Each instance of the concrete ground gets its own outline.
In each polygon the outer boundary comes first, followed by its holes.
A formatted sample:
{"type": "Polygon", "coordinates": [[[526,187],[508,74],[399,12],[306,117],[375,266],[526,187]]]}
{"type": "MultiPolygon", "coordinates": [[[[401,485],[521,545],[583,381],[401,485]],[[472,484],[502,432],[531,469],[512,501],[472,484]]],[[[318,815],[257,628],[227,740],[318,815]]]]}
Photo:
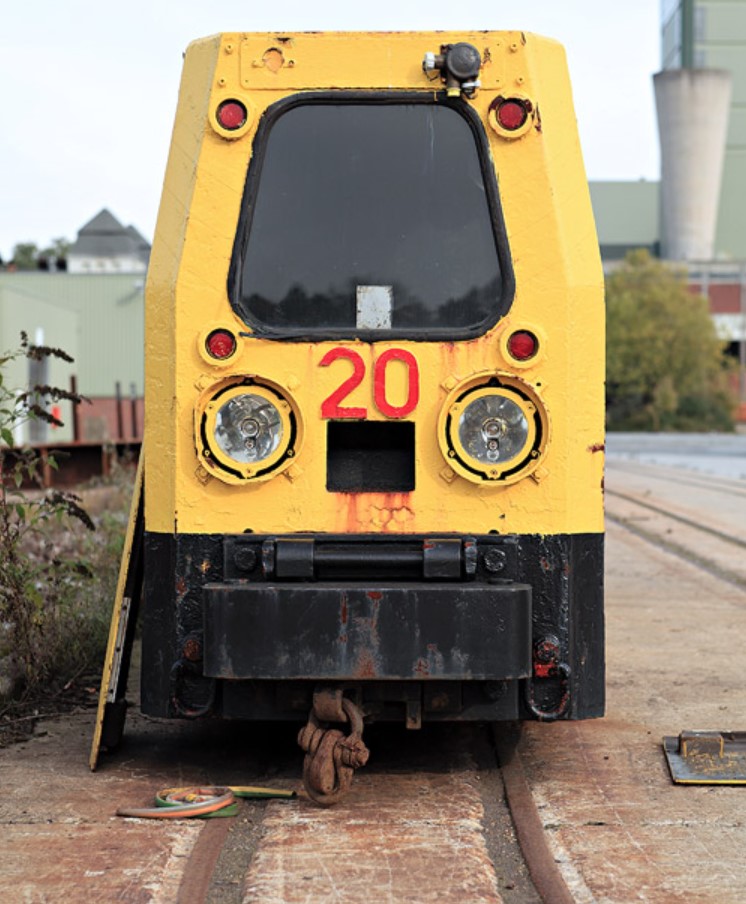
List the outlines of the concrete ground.
{"type": "MultiPolygon", "coordinates": [[[[662,735],[677,735],[683,728],[746,729],[746,683],[741,643],[746,634],[746,589],[672,550],[691,541],[691,526],[657,520],[662,516],[610,494],[607,558],[608,715],[599,721],[527,726],[519,749],[548,839],[568,885],[578,902],[741,902],[746,900],[746,787],[673,786],[661,748],[662,735]],[[648,538],[628,530],[625,523],[642,528],[648,538]],[[657,535],[667,547],[652,544],[657,535]]],[[[133,715],[128,722],[127,745],[94,775],[86,768],[94,713],[85,711],[41,724],[28,742],[0,750],[0,899],[11,902],[176,902],[186,864],[208,822],[165,823],[124,820],[113,815],[119,806],[148,804],[157,789],[181,784],[231,782],[296,787],[300,764],[291,726],[260,733],[255,727],[164,725],[133,715]]],[[[500,794],[472,745],[477,735],[442,729],[433,733],[403,732],[373,740],[372,766],[357,778],[358,795],[336,811],[319,811],[303,800],[253,804],[245,849],[238,847],[223,890],[213,885],[208,901],[256,901],[510,901],[512,881],[505,878],[490,830],[490,802],[500,794]],[[428,745],[440,749],[436,759],[429,759],[428,745]]],[[[746,525],[739,521],[741,482],[726,494],[684,484],[672,490],[669,476],[646,484],[611,463],[606,487],[664,507],[687,506],[687,513],[705,509],[708,526],[746,538],[746,525]]]]}
{"type": "MultiPolygon", "coordinates": [[[[534,796],[541,810],[548,838],[577,902],[742,902],[746,900],[746,787],[673,785],[661,748],[662,735],[677,736],[682,729],[746,730],[746,677],[741,646],[746,633],[746,580],[739,586],[702,567],[729,554],[735,581],[743,571],[744,549],[708,534],[695,535],[692,526],[673,521],[610,494],[608,498],[607,596],[607,717],[599,722],[527,726],[521,749],[534,796]],[[612,519],[622,519],[645,532],[648,540],[631,533],[612,519]],[[678,554],[650,543],[656,536],[678,554]],[[692,556],[679,554],[690,546],[692,556]]],[[[669,468],[637,474],[609,463],[606,487],[663,508],[697,517],[735,539],[746,540],[746,482],[735,483],[723,494],[724,483],[690,482],[683,472],[679,484],[669,468]]]]}

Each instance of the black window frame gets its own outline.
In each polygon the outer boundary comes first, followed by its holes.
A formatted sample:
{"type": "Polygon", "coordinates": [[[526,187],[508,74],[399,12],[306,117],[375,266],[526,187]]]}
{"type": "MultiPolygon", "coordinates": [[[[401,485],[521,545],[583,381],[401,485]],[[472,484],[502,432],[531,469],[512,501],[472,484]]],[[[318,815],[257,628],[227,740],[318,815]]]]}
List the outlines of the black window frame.
{"type": "Polygon", "coordinates": [[[240,335],[285,341],[359,340],[370,343],[394,340],[425,341],[452,341],[478,338],[492,329],[509,311],[515,295],[515,279],[495,170],[492,164],[492,156],[481,118],[468,103],[460,99],[448,98],[445,93],[356,91],[314,91],[295,94],[277,101],[266,109],[259,122],[253,142],[253,154],[248,168],[228,274],[227,291],[232,310],[251,330],[240,335]],[[417,328],[382,330],[342,328],[275,327],[249,316],[240,303],[243,254],[248,242],[269,136],[276,121],[289,110],[297,106],[356,104],[391,105],[431,104],[451,107],[464,118],[473,133],[483,179],[500,271],[500,294],[493,313],[478,323],[463,329],[434,327],[418,332],[417,328]]]}

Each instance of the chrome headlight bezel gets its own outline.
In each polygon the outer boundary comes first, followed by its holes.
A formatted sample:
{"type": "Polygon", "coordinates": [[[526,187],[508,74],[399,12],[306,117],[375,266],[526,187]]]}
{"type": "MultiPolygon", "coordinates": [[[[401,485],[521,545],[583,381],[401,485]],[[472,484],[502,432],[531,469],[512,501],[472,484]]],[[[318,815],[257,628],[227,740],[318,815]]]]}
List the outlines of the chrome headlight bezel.
{"type": "Polygon", "coordinates": [[[204,394],[195,412],[198,456],[206,472],[228,483],[235,484],[269,479],[280,473],[292,464],[300,448],[302,437],[302,425],[299,410],[288,392],[270,381],[252,377],[229,380],[217,385],[204,394]],[[258,418],[260,430],[276,430],[277,435],[264,455],[250,460],[242,460],[230,454],[230,444],[225,438],[228,432],[224,419],[239,411],[243,397],[250,397],[253,401],[245,404],[252,411],[265,402],[265,415],[258,418]],[[234,411],[229,410],[232,403],[234,411]]]}
{"type": "Polygon", "coordinates": [[[498,373],[483,373],[456,386],[449,394],[441,410],[438,427],[439,446],[452,471],[470,481],[482,485],[502,486],[517,482],[535,472],[544,456],[549,437],[549,418],[545,407],[536,390],[523,380],[513,375],[498,373]],[[487,434],[484,438],[484,451],[481,442],[464,442],[464,419],[470,411],[474,414],[475,410],[488,419],[493,419],[496,412],[508,413],[515,424],[501,423],[502,429],[510,431],[513,444],[506,457],[491,461],[487,459],[486,448],[487,434]]]}

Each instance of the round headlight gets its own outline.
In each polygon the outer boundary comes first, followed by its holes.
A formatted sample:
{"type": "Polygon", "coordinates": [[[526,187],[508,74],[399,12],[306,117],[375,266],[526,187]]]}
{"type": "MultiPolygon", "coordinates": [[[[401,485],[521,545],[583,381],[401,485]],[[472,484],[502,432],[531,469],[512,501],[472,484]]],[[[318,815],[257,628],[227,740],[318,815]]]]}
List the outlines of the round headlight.
{"type": "Polygon", "coordinates": [[[444,404],[439,421],[439,437],[442,450],[452,470],[475,483],[491,482],[511,483],[526,476],[535,470],[547,444],[549,423],[547,413],[533,388],[515,375],[481,374],[454,388],[444,404]]]}
{"type": "Polygon", "coordinates": [[[237,381],[233,378],[209,390],[195,412],[197,428],[201,441],[197,451],[208,472],[229,483],[238,483],[248,479],[264,479],[273,476],[289,466],[300,447],[301,425],[299,412],[287,393],[268,381],[253,378],[237,381]]]}
{"type": "Polygon", "coordinates": [[[262,396],[252,393],[242,393],[230,399],[218,408],[215,418],[214,436],[217,444],[224,454],[235,461],[243,464],[265,460],[277,449],[283,438],[283,427],[282,416],[276,405],[262,396]]]}
{"type": "Polygon", "coordinates": [[[529,425],[526,411],[514,401],[503,395],[492,394],[485,395],[466,405],[458,419],[458,435],[460,443],[466,454],[483,464],[505,463],[514,459],[522,453],[525,448],[529,432],[529,425]]]}

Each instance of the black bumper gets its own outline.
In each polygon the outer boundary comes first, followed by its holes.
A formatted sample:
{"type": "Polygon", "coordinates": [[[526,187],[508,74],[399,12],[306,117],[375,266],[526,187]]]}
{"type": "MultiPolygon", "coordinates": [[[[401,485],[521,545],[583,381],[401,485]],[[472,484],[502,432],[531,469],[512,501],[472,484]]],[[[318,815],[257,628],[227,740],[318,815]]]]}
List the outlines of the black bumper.
{"type": "Polygon", "coordinates": [[[499,680],[525,678],[531,674],[531,587],[516,583],[492,586],[437,583],[408,585],[385,583],[356,586],[313,583],[256,585],[223,583],[204,586],[204,673],[207,677],[229,679],[299,679],[356,681],[366,679],[471,680],[499,680]]]}
{"type": "Polygon", "coordinates": [[[566,696],[560,718],[583,719],[604,714],[603,535],[353,536],[311,535],[281,538],[263,535],[168,535],[145,532],[142,710],[152,716],[209,714],[248,719],[303,718],[317,682],[340,682],[367,701],[379,700],[384,719],[405,701],[422,701],[423,719],[536,719],[535,709],[554,711],[566,696]],[[539,656],[549,648],[556,650],[556,670],[539,656]]]}

